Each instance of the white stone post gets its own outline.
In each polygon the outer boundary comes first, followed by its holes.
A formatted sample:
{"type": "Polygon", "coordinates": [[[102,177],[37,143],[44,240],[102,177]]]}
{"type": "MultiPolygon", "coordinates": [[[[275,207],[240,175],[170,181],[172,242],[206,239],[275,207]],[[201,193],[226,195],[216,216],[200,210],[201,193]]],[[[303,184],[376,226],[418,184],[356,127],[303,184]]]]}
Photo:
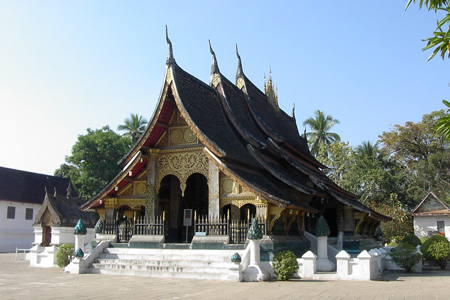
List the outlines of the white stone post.
{"type": "Polygon", "coordinates": [[[316,260],[317,256],[311,251],[307,251],[302,257],[304,263],[303,264],[303,277],[308,278],[312,278],[316,271],[316,260]]]}
{"type": "Polygon", "coordinates": [[[263,235],[261,231],[258,226],[256,218],[253,221],[251,226],[247,235],[247,239],[250,241],[248,245],[250,254],[250,259],[249,266],[243,271],[244,281],[262,281],[269,280],[270,276],[269,272],[260,266],[260,240],[262,239],[263,235]]]}
{"type": "Polygon", "coordinates": [[[360,278],[358,279],[363,280],[371,280],[371,262],[372,256],[365,250],[363,250],[357,257],[359,260],[360,278]]]}
{"type": "Polygon", "coordinates": [[[376,259],[377,265],[377,269],[375,274],[380,275],[381,275],[383,271],[382,270],[382,256],[380,252],[376,249],[371,249],[369,252],[370,256],[371,254],[373,258],[376,259]]]}
{"type": "Polygon", "coordinates": [[[336,271],[338,279],[347,280],[349,275],[349,263],[351,256],[345,250],[341,250],[336,256],[336,260],[337,264],[336,267],[336,271]]]}
{"type": "Polygon", "coordinates": [[[84,246],[84,242],[85,236],[83,235],[75,235],[75,246],[74,248],[75,250],[80,249],[84,252],[85,252],[84,246]]]}
{"type": "Polygon", "coordinates": [[[316,261],[318,271],[329,272],[334,271],[335,267],[335,266],[328,258],[328,249],[327,236],[318,236],[317,239],[317,263],[316,261]]]}

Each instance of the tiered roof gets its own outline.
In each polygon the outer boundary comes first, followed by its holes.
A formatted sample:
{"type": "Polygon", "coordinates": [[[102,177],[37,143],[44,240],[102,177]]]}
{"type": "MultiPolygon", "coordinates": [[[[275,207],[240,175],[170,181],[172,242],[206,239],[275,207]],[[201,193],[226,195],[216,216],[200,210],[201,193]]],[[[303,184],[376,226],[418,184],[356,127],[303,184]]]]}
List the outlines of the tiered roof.
{"type": "Polygon", "coordinates": [[[238,60],[238,67],[235,85],[220,73],[214,51],[210,47],[213,58],[211,73],[211,81],[208,85],[181,69],[175,61],[170,40],[166,38],[169,44],[169,55],[167,60],[165,80],[156,109],[145,131],[140,139],[119,163],[125,166],[123,170],[105,189],[83,206],[83,209],[100,206],[103,198],[116,193],[115,186],[121,188],[131,180],[129,174],[138,175],[134,170],[143,168],[148,157],[144,153],[150,148],[154,147],[166,129],[173,111],[177,108],[182,116],[204,147],[204,153],[223,172],[239,183],[249,188],[255,195],[260,196],[275,205],[316,213],[318,210],[305,204],[300,198],[300,194],[310,198],[315,197],[334,199],[356,209],[385,218],[357,201],[358,197],[342,189],[332,182],[321,170],[325,167],[312,156],[309,150],[306,139],[299,134],[294,116],[290,116],[270,102],[265,94],[256,87],[244,74],[240,57],[236,49],[238,60]]]}

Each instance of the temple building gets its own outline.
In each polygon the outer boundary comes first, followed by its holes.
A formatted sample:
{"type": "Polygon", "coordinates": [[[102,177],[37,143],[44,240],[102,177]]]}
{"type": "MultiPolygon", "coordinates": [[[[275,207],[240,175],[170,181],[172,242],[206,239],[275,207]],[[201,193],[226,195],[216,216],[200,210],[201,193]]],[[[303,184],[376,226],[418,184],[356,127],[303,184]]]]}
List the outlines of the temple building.
{"type": "Polygon", "coordinates": [[[353,239],[372,237],[383,216],[360,203],[357,196],[337,186],[321,171],[326,168],[311,155],[306,139],[299,134],[294,114],[288,115],[279,107],[277,96],[270,79],[265,85],[266,93],[257,88],[245,75],[237,47],[237,71],[234,83],[221,74],[215,54],[210,45],[212,64],[209,84],[204,83],[181,68],[174,59],[171,41],[167,38],[169,49],[163,86],[156,107],[145,131],[137,142],[119,162],[123,169],[104,189],[82,206],[82,210],[96,210],[104,224],[104,230],[116,234],[118,242],[128,242],[133,235],[162,235],[164,243],[191,242],[195,236],[225,236],[227,245],[244,243],[251,219],[255,218],[267,238],[288,241],[305,241],[304,232],[313,234],[315,225],[320,216],[324,216],[334,237],[340,232],[353,239]]]}

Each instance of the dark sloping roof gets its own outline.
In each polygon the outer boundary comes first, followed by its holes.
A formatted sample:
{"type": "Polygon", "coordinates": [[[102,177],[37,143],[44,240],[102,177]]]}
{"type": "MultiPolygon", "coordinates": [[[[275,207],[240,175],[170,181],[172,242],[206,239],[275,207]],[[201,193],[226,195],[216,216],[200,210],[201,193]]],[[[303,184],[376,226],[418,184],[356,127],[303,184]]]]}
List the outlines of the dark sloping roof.
{"type": "Polygon", "coordinates": [[[93,212],[88,212],[80,210],[79,207],[87,201],[86,199],[78,197],[67,197],[56,194],[56,195],[46,192],[42,207],[37,214],[35,220],[34,225],[40,224],[43,216],[46,211],[50,211],[50,219],[53,225],[64,227],[74,227],[81,218],[86,227],[93,228],[97,221],[97,214],[93,212]]]}
{"type": "Polygon", "coordinates": [[[412,210],[411,215],[414,216],[422,216],[443,215],[450,215],[450,210],[449,206],[441,201],[434,192],[430,191],[414,209],[412,210]]]}
{"type": "Polygon", "coordinates": [[[45,187],[49,191],[54,191],[54,188],[60,194],[66,195],[70,183],[72,190],[71,194],[74,196],[78,196],[78,195],[70,181],[71,179],[35,173],[13,169],[0,167],[0,200],[30,203],[37,204],[42,204],[45,196],[45,187]]]}

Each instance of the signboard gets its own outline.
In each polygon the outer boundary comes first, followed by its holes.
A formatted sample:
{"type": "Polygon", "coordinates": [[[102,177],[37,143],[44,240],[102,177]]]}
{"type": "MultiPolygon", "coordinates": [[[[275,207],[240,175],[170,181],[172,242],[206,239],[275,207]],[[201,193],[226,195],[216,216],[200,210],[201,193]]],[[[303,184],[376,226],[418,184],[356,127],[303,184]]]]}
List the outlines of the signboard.
{"type": "Polygon", "coordinates": [[[183,226],[192,226],[192,217],[193,219],[192,213],[192,209],[184,209],[184,217],[183,226]]]}

